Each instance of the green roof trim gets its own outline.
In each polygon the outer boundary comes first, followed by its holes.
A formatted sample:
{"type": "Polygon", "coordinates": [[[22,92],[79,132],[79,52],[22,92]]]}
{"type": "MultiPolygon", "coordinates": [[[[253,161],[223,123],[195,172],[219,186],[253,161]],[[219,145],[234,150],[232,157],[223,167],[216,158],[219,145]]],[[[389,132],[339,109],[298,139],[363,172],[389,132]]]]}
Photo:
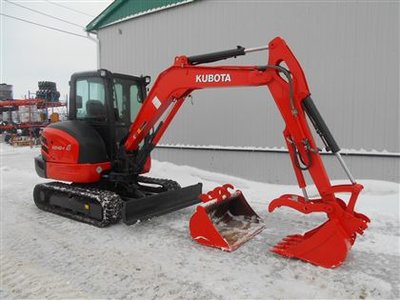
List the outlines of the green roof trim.
{"type": "Polygon", "coordinates": [[[152,13],[158,11],[170,8],[195,1],[196,0],[116,0],[108,6],[104,11],[89,23],[86,27],[86,32],[94,32],[101,28],[117,23],[144,15],[152,13]]]}

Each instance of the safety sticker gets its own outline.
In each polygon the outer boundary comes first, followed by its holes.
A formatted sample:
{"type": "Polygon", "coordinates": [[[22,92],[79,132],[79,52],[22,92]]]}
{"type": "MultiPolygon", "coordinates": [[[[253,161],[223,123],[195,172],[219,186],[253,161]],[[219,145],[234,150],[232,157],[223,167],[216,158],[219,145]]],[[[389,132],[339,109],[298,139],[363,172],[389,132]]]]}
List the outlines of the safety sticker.
{"type": "Polygon", "coordinates": [[[156,109],[160,109],[158,108],[160,107],[162,103],[161,102],[157,97],[158,96],[155,96],[152,101],[152,102],[156,109]]]}

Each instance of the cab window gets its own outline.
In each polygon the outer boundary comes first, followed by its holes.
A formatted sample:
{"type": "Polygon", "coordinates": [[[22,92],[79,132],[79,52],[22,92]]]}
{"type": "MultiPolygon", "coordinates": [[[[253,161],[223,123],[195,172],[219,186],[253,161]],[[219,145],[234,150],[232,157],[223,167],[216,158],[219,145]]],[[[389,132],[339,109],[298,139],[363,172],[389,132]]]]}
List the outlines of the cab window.
{"type": "Polygon", "coordinates": [[[136,82],[130,80],[118,78],[114,78],[113,90],[113,94],[114,98],[113,105],[115,113],[116,121],[130,124],[135,119],[139,109],[140,109],[139,88],[136,82]]]}
{"type": "Polygon", "coordinates": [[[104,81],[102,78],[92,77],[93,78],[88,78],[78,79],[76,82],[76,119],[106,119],[105,95],[104,81]]]}
{"type": "Polygon", "coordinates": [[[134,121],[141,106],[141,101],[140,96],[139,89],[137,85],[132,85],[130,88],[130,107],[131,105],[130,114],[130,119],[132,123],[134,121]]]}
{"type": "Polygon", "coordinates": [[[114,93],[115,100],[114,105],[115,110],[117,113],[117,119],[123,119],[124,117],[123,115],[125,110],[126,110],[125,100],[124,101],[123,85],[120,83],[116,82],[114,85],[114,93]]]}

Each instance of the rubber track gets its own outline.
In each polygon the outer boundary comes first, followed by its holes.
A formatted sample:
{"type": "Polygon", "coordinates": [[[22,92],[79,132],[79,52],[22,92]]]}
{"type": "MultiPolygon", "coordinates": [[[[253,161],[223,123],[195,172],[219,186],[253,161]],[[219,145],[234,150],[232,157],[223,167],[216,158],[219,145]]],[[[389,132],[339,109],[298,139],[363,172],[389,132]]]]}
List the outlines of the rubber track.
{"type": "Polygon", "coordinates": [[[47,205],[35,200],[35,204],[39,209],[67,217],[75,220],[93,225],[99,227],[105,227],[115,223],[118,223],[121,217],[122,200],[118,194],[110,191],[97,189],[96,188],[80,187],[76,185],[72,186],[68,184],[59,182],[50,182],[52,183],[47,183],[36,185],[34,191],[34,199],[35,197],[35,193],[38,193],[38,189],[44,190],[46,194],[51,193],[58,193],[63,194],[68,197],[70,196],[75,196],[87,198],[100,204],[103,210],[103,218],[101,221],[82,215],[76,214],[68,210],[47,205]]]}
{"type": "Polygon", "coordinates": [[[156,184],[160,186],[161,186],[162,191],[166,191],[177,190],[181,188],[181,186],[177,182],[173,180],[156,178],[142,176],[138,176],[138,181],[140,185],[140,183],[151,184],[156,184]]]}
{"type": "MultiPolygon", "coordinates": [[[[121,218],[121,212],[123,201],[118,194],[108,190],[104,190],[99,187],[92,187],[76,184],[72,185],[60,182],[53,182],[36,185],[34,191],[34,200],[36,205],[39,209],[66,217],[75,220],[96,226],[97,227],[105,227],[119,222],[121,218]],[[35,200],[35,194],[38,193],[38,188],[46,193],[59,193],[63,194],[67,197],[72,196],[76,196],[90,199],[95,202],[99,203],[103,211],[103,219],[100,221],[83,215],[77,214],[69,210],[47,205],[35,200]]],[[[161,187],[155,189],[161,192],[180,189],[181,187],[177,182],[172,180],[147,177],[143,176],[139,176],[138,179],[139,183],[159,185],[161,187]]]]}

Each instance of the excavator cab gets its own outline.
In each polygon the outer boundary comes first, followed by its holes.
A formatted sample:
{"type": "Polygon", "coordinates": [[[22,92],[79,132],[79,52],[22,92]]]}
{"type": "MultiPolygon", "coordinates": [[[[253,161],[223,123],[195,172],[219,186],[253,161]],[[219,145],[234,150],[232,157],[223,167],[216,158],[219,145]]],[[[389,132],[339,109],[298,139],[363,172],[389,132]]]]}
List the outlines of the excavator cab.
{"type": "Polygon", "coordinates": [[[115,159],[118,149],[118,145],[122,143],[124,139],[128,134],[130,125],[134,121],[143,101],[146,97],[146,87],[150,82],[150,76],[144,76],[140,77],[114,73],[103,69],[97,71],[76,73],[71,76],[70,87],[70,93],[68,119],[82,121],[92,126],[102,138],[106,148],[108,156],[111,160],[115,159]]]}

